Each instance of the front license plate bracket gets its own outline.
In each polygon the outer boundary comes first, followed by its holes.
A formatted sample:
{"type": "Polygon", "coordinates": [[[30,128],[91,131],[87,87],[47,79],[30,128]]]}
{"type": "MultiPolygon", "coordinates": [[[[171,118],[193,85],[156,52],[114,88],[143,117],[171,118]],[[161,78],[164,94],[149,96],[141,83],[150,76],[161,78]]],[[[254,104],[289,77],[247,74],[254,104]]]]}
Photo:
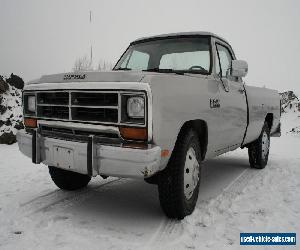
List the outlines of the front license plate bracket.
{"type": "Polygon", "coordinates": [[[54,155],[54,162],[56,166],[57,167],[67,169],[73,169],[74,167],[74,154],[73,149],[63,147],[59,146],[55,146],[53,147],[54,155]]]}

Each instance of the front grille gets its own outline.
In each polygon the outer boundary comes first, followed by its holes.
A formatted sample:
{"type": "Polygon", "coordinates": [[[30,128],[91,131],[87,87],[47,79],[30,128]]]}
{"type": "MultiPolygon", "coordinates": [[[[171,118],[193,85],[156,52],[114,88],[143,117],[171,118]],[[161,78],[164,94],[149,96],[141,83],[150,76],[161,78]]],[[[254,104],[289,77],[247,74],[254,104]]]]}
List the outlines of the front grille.
{"type": "Polygon", "coordinates": [[[110,122],[114,123],[118,122],[118,110],[116,109],[102,108],[94,108],[78,107],[74,107],[76,108],[72,108],[72,119],[75,120],[81,120],[103,122],[110,122]]]}
{"type": "Polygon", "coordinates": [[[25,116],[31,117],[35,117],[39,119],[67,121],[100,124],[114,125],[137,126],[146,126],[147,119],[146,121],[147,114],[145,115],[145,119],[130,119],[125,115],[126,111],[127,99],[129,95],[144,95],[144,93],[133,91],[101,90],[97,91],[83,90],[65,90],[59,91],[56,90],[52,91],[43,91],[31,92],[29,91],[24,93],[25,99],[27,95],[36,95],[36,114],[30,114],[25,110],[25,116]]]}
{"type": "Polygon", "coordinates": [[[69,103],[69,93],[67,92],[46,92],[42,93],[38,93],[37,96],[37,100],[38,104],[59,105],[68,105],[69,103]]]}
{"type": "Polygon", "coordinates": [[[117,106],[118,104],[118,95],[115,93],[92,93],[86,92],[88,93],[80,92],[74,92],[76,93],[72,93],[72,105],[87,106],[117,106]]]}
{"type": "Polygon", "coordinates": [[[69,108],[64,106],[38,106],[37,109],[37,116],[40,117],[50,118],[59,119],[69,119],[69,108]]]}
{"type": "Polygon", "coordinates": [[[37,118],[40,118],[83,122],[100,123],[119,123],[120,111],[119,99],[120,93],[116,91],[115,92],[109,91],[52,91],[46,92],[37,92],[36,96],[37,98],[37,118]]]}

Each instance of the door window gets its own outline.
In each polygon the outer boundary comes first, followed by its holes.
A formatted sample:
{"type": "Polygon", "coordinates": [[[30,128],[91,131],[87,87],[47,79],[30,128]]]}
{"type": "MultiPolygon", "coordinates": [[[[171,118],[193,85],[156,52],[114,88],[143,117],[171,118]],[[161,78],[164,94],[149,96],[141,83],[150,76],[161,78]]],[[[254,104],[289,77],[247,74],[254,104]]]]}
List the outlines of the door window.
{"type": "Polygon", "coordinates": [[[217,53],[216,56],[216,73],[221,76],[223,77],[227,77],[229,73],[231,66],[232,58],[231,54],[227,48],[226,47],[219,44],[216,44],[217,53]]]}

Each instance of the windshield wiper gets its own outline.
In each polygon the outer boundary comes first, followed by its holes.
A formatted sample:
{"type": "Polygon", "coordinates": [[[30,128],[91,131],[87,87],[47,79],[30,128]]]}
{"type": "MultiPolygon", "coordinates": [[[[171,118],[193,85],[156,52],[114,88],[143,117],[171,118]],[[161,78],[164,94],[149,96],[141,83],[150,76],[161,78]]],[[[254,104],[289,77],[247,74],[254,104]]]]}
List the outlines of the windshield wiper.
{"type": "Polygon", "coordinates": [[[147,69],[142,71],[150,72],[165,73],[172,73],[181,74],[185,73],[180,71],[167,68],[150,68],[152,69],[147,69]]]}
{"type": "Polygon", "coordinates": [[[133,69],[125,67],[123,67],[125,68],[120,67],[113,70],[124,70],[129,71],[133,69]]]}
{"type": "Polygon", "coordinates": [[[199,70],[186,70],[182,71],[185,73],[198,74],[206,74],[206,75],[210,73],[206,70],[201,70],[203,69],[199,70]]]}

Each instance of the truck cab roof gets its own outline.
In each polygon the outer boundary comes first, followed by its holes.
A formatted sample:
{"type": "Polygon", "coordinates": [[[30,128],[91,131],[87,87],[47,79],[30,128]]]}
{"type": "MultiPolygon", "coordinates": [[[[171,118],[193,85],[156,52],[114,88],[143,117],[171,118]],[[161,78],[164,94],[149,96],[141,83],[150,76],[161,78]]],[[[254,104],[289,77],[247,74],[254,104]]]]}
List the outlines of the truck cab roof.
{"type": "Polygon", "coordinates": [[[185,32],[169,33],[152,36],[144,37],[135,40],[130,44],[133,44],[149,40],[153,40],[166,38],[171,37],[175,37],[194,36],[208,36],[217,38],[229,44],[229,42],[223,38],[213,33],[204,31],[195,31],[193,32],[185,32]]]}

